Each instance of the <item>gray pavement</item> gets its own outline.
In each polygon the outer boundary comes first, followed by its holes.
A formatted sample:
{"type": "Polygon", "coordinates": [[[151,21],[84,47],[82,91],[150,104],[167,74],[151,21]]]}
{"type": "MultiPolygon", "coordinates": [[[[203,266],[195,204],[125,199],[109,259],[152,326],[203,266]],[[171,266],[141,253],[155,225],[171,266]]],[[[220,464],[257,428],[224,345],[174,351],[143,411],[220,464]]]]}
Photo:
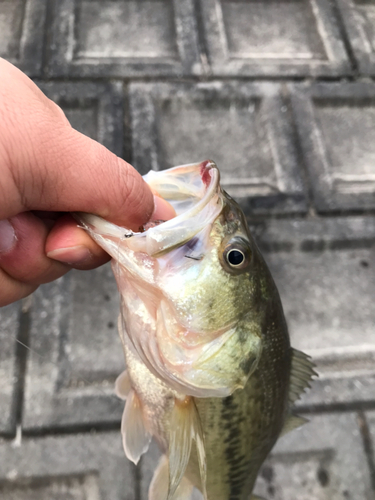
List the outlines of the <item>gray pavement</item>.
{"type": "MultiPolygon", "coordinates": [[[[280,439],[259,475],[256,491],[269,500],[375,500],[375,81],[375,1],[363,0],[0,0],[0,54],[26,72],[49,97],[62,107],[73,126],[134,164],[140,172],[211,158],[218,162],[226,190],[240,201],[280,290],[294,346],[314,356],[320,377],[297,406],[312,422],[280,439]]],[[[114,396],[113,383],[124,363],[116,328],[118,297],[109,266],[89,273],[75,272],[38,290],[30,300],[0,309],[0,499],[10,500],[147,500],[147,488],[159,453],[155,445],[137,470],[123,456],[119,431],[123,403],[114,396]]]]}

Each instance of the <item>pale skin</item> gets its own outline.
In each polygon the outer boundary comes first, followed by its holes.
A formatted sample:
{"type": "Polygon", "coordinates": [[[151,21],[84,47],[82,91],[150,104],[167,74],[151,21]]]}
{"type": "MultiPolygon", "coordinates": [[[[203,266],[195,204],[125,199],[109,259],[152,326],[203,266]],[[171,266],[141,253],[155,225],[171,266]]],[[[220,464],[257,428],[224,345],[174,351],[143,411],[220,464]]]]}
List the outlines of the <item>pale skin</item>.
{"type": "Polygon", "coordinates": [[[167,220],[175,215],[171,206],[154,194],[133,167],[113,154],[104,147],[73,129],[61,109],[44,95],[30,79],[11,64],[0,58],[0,306],[4,306],[31,294],[39,285],[59,278],[72,268],[86,270],[95,268],[108,261],[109,257],[87,234],[68,213],[78,211],[93,213],[119,225],[136,230],[151,219],[167,220]]]}

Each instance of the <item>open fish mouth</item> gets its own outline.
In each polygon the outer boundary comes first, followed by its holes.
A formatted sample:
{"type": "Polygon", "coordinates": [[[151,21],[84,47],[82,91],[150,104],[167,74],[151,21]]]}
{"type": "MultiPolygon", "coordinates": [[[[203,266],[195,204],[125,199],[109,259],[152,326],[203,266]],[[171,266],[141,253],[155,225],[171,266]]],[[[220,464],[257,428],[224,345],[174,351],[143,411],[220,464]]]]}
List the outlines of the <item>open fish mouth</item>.
{"type": "MultiPolygon", "coordinates": [[[[145,253],[151,257],[158,257],[186,243],[215,219],[223,208],[220,185],[220,173],[215,163],[209,159],[203,162],[174,167],[163,171],[151,171],[143,177],[152,190],[172,205],[176,213],[175,218],[149,228],[142,232],[134,232],[125,228],[114,225],[95,215],[83,213],[77,213],[76,217],[99,243],[99,235],[112,238],[118,241],[127,239],[126,246],[131,250],[145,253]]],[[[113,255],[111,244],[106,250],[112,257],[116,258],[117,254],[113,255]]]]}

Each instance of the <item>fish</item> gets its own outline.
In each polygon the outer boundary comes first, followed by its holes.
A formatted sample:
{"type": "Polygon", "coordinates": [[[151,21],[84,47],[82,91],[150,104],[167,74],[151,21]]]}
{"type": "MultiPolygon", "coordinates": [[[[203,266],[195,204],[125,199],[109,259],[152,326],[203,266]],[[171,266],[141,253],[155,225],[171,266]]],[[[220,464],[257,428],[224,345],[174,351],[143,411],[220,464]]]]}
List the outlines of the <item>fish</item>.
{"type": "Polygon", "coordinates": [[[190,500],[194,488],[198,489],[206,500],[233,500],[258,499],[252,492],[259,469],[280,435],[301,425],[307,420],[294,414],[293,404],[309,386],[315,373],[312,362],[306,354],[292,348],[279,294],[269,270],[252,236],[241,208],[221,187],[219,170],[212,160],[160,171],[151,171],[143,177],[152,190],[171,204],[177,214],[172,220],[151,222],[136,232],[113,224],[93,214],[75,214],[78,220],[91,236],[112,258],[112,266],[121,298],[119,329],[127,368],[116,380],[116,394],[125,401],[121,430],[125,455],[136,464],[155,438],[163,454],[149,487],[149,500],[190,500]]]}

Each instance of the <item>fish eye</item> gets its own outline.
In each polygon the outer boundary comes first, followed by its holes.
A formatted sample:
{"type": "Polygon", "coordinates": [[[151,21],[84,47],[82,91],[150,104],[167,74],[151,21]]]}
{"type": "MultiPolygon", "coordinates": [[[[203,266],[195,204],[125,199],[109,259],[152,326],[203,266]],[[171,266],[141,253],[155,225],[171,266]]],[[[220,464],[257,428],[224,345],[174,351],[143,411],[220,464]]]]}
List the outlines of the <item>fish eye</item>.
{"type": "Polygon", "coordinates": [[[226,256],[226,258],[229,264],[233,266],[237,266],[241,265],[244,261],[245,260],[245,256],[243,252],[241,250],[237,249],[230,249],[226,256]]]}
{"type": "Polygon", "coordinates": [[[235,237],[227,243],[224,249],[222,256],[222,264],[228,271],[233,272],[239,272],[243,271],[247,269],[250,263],[251,259],[251,250],[249,245],[247,241],[242,238],[235,237]]]}

